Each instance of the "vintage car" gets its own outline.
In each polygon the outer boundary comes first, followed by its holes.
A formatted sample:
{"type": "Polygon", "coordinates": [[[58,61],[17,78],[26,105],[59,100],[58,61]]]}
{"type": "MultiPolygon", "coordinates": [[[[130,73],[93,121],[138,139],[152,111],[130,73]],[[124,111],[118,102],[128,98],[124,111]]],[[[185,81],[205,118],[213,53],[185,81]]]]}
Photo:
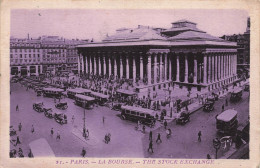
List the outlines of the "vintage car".
{"type": "Polygon", "coordinates": [[[38,112],[44,112],[44,108],[43,103],[34,103],[33,105],[33,109],[38,112]]]}
{"type": "Polygon", "coordinates": [[[204,104],[203,109],[203,111],[209,112],[214,110],[214,103],[216,102],[212,101],[208,101],[204,104]]]}
{"type": "Polygon", "coordinates": [[[54,116],[55,121],[60,124],[63,125],[63,124],[67,124],[67,116],[65,114],[61,113],[55,113],[54,116]]]}
{"type": "Polygon", "coordinates": [[[114,105],[113,104],[112,110],[119,111],[121,110],[121,106],[123,106],[119,103],[114,105]]]}
{"type": "Polygon", "coordinates": [[[59,109],[64,110],[68,108],[67,102],[62,102],[64,103],[59,103],[54,106],[59,109]]]}
{"type": "Polygon", "coordinates": [[[39,89],[36,91],[37,95],[37,96],[41,96],[42,95],[42,91],[43,90],[39,89]]]}
{"type": "Polygon", "coordinates": [[[176,119],[176,124],[184,125],[185,124],[190,121],[190,114],[188,113],[183,113],[185,112],[181,113],[180,117],[176,119]]]}
{"type": "Polygon", "coordinates": [[[13,127],[13,126],[8,127],[10,128],[9,133],[10,136],[12,136],[16,135],[16,131],[13,127]]]}
{"type": "Polygon", "coordinates": [[[53,113],[52,108],[50,108],[48,109],[44,108],[44,115],[49,118],[53,118],[54,117],[53,113]]]}
{"type": "Polygon", "coordinates": [[[242,99],[243,91],[241,88],[239,88],[235,89],[231,94],[230,99],[231,102],[235,102],[241,100],[242,99]]]}

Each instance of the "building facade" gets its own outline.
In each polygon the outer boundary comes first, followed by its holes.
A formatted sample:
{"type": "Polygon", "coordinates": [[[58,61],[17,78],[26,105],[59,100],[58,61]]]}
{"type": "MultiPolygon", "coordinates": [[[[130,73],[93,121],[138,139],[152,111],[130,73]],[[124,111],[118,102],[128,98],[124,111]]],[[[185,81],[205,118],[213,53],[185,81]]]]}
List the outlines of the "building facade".
{"type": "Polygon", "coordinates": [[[250,62],[250,18],[248,18],[247,21],[247,26],[246,30],[243,34],[225,35],[220,38],[227,40],[228,41],[237,42],[237,58],[238,56],[237,62],[238,72],[239,74],[246,70],[246,71],[249,70],[250,62]]]}
{"type": "Polygon", "coordinates": [[[91,43],[78,46],[79,55],[78,70],[80,74],[88,74],[86,73],[105,75],[113,75],[119,78],[124,78],[133,80],[137,88],[153,88],[153,89],[165,87],[172,85],[177,88],[181,88],[189,90],[211,90],[232,82],[236,79],[236,70],[237,54],[236,43],[227,41],[210,35],[196,27],[196,23],[185,20],[181,20],[173,23],[170,29],[155,28],[147,26],[139,26],[133,29],[123,28],[117,30],[115,35],[106,37],[102,42],[91,43]]]}
{"type": "Polygon", "coordinates": [[[56,74],[65,71],[71,72],[72,68],[77,69],[77,59],[78,57],[75,46],[79,44],[86,43],[86,41],[74,40],[69,40],[61,38],[57,36],[43,36],[36,39],[29,38],[29,34],[27,39],[10,38],[10,69],[11,75],[28,75],[26,76],[34,75],[38,75],[44,73],[56,74]]]}

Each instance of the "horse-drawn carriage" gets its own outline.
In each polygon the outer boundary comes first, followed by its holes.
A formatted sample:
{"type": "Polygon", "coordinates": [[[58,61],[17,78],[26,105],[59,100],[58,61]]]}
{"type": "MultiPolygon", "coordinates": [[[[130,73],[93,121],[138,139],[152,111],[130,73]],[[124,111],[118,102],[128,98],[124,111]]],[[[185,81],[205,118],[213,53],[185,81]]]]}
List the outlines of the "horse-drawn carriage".
{"type": "Polygon", "coordinates": [[[54,106],[59,109],[64,110],[68,108],[67,102],[62,102],[64,103],[59,103],[54,106]]]}

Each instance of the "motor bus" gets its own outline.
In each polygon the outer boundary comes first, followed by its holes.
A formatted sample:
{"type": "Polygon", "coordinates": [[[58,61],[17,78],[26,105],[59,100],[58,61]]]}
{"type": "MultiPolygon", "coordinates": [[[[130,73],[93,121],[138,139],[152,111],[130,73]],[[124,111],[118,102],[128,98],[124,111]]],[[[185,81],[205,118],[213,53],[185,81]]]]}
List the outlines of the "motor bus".
{"type": "Polygon", "coordinates": [[[72,89],[68,89],[67,92],[67,96],[72,99],[74,99],[76,94],[80,94],[88,96],[91,92],[91,90],[80,88],[76,88],[72,89]]]}
{"type": "Polygon", "coordinates": [[[46,140],[47,139],[41,138],[36,140],[35,140],[29,143],[30,153],[28,154],[32,155],[28,157],[55,157],[55,155],[52,149],[46,140]]]}
{"type": "Polygon", "coordinates": [[[107,102],[109,98],[109,96],[101,93],[95,92],[91,92],[91,96],[95,98],[97,104],[101,105],[101,106],[105,105],[106,101],[107,102]]]}
{"type": "Polygon", "coordinates": [[[242,88],[238,88],[234,90],[233,91],[231,94],[230,101],[234,101],[232,102],[239,101],[242,97],[243,89],[242,88]]]}
{"type": "Polygon", "coordinates": [[[64,90],[63,89],[55,88],[43,88],[43,96],[46,97],[61,98],[62,93],[64,90]]]}
{"type": "Polygon", "coordinates": [[[140,121],[143,124],[150,126],[150,127],[154,126],[156,120],[155,117],[155,111],[149,109],[137,107],[131,106],[121,106],[121,119],[126,120],[130,120],[136,122],[140,121]]]}
{"type": "Polygon", "coordinates": [[[75,100],[74,104],[82,107],[88,109],[92,109],[94,106],[95,98],[79,94],[76,94],[75,96],[75,100]]]}
{"type": "Polygon", "coordinates": [[[236,132],[238,124],[237,115],[237,111],[233,109],[229,109],[216,116],[216,125],[217,131],[218,133],[222,133],[228,135],[234,135],[236,132]]]}

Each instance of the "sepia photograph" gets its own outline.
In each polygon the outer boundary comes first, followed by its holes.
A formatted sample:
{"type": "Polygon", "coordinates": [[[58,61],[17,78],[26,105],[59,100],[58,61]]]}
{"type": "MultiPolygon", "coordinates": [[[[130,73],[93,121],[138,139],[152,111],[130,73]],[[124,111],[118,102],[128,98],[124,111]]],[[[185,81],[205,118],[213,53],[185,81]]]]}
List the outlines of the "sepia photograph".
{"type": "Polygon", "coordinates": [[[246,10],[230,9],[121,9],[11,9],[10,14],[10,114],[9,133],[10,145],[9,158],[65,157],[88,158],[156,158],[179,159],[249,159],[250,131],[249,103],[250,97],[250,16],[246,10]]]}

